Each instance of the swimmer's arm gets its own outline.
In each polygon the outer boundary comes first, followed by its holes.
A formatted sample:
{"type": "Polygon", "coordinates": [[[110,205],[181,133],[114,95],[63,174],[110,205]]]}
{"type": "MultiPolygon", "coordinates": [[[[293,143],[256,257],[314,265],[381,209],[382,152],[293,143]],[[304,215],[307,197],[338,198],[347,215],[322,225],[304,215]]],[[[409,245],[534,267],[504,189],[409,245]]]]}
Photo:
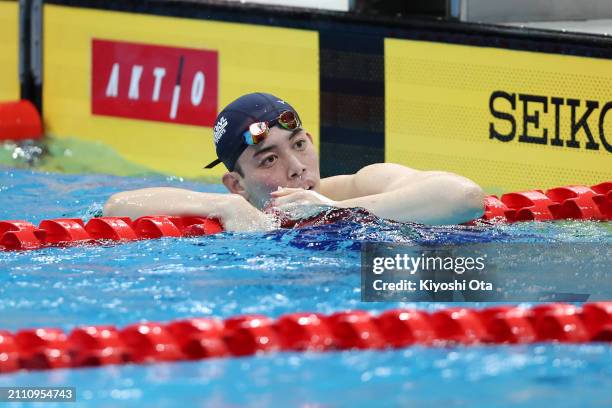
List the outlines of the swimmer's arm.
{"type": "Polygon", "coordinates": [[[253,231],[270,229],[270,216],[266,215],[254,207],[241,196],[236,194],[224,194],[206,193],[167,187],[160,187],[126,191],[112,195],[105,204],[103,210],[104,216],[118,216],[129,217],[133,219],[147,215],[196,216],[218,218],[226,231],[253,231]]]}
{"type": "MultiPolygon", "coordinates": [[[[338,207],[363,207],[379,217],[404,222],[411,221],[428,224],[459,224],[479,217],[483,214],[484,192],[480,187],[469,179],[452,173],[420,171],[391,163],[380,163],[367,166],[355,174],[344,180],[344,196],[337,201],[338,207]]],[[[332,199],[338,200],[332,196],[328,196],[332,199]]]]}

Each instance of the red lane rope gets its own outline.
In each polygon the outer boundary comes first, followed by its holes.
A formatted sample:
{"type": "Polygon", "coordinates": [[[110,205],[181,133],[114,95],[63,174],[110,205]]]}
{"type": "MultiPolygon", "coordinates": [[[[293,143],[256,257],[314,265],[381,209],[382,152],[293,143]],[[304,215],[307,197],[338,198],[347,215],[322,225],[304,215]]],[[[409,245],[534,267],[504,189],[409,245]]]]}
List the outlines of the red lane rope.
{"type": "Polygon", "coordinates": [[[578,185],[553,188],[546,191],[534,190],[504,194],[500,199],[495,195],[485,197],[485,213],[482,218],[488,220],[498,220],[504,222],[531,221],[543,221],[565,219],[594,220],[612,220],[612,181],[608,181],[590,187],[578,185]]]}
{"type": "Polygon", "coordinates": [[[127,217],[109,217],[93,218],[86,225],[82,220],[69,218],[44,220],[37,227],[27,221],[0,221],[0,250],[14,250],[37,249],[50,246],[61,246],[88,243],[97,243],[107,241],[128,241],[142,239],[151,239],[165,237],[178,237],[208,235],[223,231],[219,220],[199,217],[144,216],[133,221],[127,217]]]}
{"type": "MultiPolygon", "coordinates": [[[[95,243],[106,240],[121,241],[167,237],[195,236],[213,234],[224,230],[217,219],[198,217],[144,216],[133,221],[126,217],[109,217],[93,218],[86,225],[81,219],[57,219],[43,220],[37,227],[27,221],[0,221],[0,250],[13,250],[36,249],[50,246],[67,245],[82,243],[95,243]]],[[[541,221],[567,219],[594,220],[612,220],[612,181],[601,183],[592,187],[580,186],[570,186],[554,188],[544,192],[537,190],[504,194],[500,199],[495,195],[485,197],[485,212],[482,219],[499,222],[541,221]]],[[[314,225],[321,222],[315,216],[313,219],[283,223],[283,227],[314,225]]],[[[343,217],[346,213],[346,209],[341,209],[325,218],[322,222],[332,222],[343,217]]]]}
{"type": "Polygon", "coordinates": [[[20,370],[52,369],[124,364],[195,360],[217,357],[237,357],[277,351],[324,351],[358,349],[388,349],[407,347],[413,345],[442,346],[486,344],[526,344],[540,342],[582,343],[612,341],[612,302],[595,302],[578,307],[568,304],[544,304],[529,308],[502,306],[483,309],[449,308],[430,313],[414,309],[392,309],[376,315],[360,310],[339,312],[329,315],[308,312],[286,314],[275,320],[261,315],[247,315],[231,317],[223,321],[212,318],[197,318],[177,320],[166,323],[136,323],[120,329],[113,326],[88,326],[76,328],[67,334],[56,328],[25,329],[12,333],[0,330],[0,374],[20,370]]]}

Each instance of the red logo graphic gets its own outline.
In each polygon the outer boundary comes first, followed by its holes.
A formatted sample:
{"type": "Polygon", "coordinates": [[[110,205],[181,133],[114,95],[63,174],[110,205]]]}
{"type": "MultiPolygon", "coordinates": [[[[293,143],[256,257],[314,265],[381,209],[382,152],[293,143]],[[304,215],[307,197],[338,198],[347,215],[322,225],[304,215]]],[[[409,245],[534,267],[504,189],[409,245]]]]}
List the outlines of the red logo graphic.
{"type": "Polygon", "coordinates": [[[212,127],[217,114],[218,86],[218,53],[215,51],[141,44],[93,39],[92,44],[92,114],[212,127]]]}

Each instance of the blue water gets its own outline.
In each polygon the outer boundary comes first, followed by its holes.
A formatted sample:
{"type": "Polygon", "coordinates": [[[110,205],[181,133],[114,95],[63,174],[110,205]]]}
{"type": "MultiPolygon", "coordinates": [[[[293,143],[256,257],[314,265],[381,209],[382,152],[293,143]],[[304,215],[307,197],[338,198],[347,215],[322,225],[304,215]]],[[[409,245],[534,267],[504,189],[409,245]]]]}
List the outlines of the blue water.
{"type": "MultiPolygon", "coordinates": [[[[381,221],[367,225],[351,219],[334,225],[259,233],[225,233],[207,237],[145,241],[117,245],[43,249],[38,251],[0,252],[0,329],[15,330],[28,327],[58,327],[68,330],[81,324],[112,324],[121,326],[141,320],[161,321],[194,316],[224,317],[246,313],[260,313],[274,317],[289,312],[311,310],[325,313],[354,308],[378,311],[411,304],[360,302],[360,243],[367,241],[456,243],[463,242],[612,242],[611,223],[580,222],[530,223],[491,227],[426,227],[381,221]]],[[[542,406],[545,402],[559,406],[612,406],[612,347],[600,344],[573,346],[549,344],[517,347],[501,346],[437,349],[415,347],[397,351],[284,354],[183,363],[18,373],[0,376],[0,386],[52,385],[77,387],[78,405],[97,406],[298,406],[302,407],[371,406],[542,406]]],[[[117,191],[163,185],[213,192],[224,192],[222,185],[205,185],[172,178],[128,178],[97,175],[64,175],[0,168],[0,219],[23,219],[37,223],[44,218],[75,217],[87,219],[99,212],[106,197],[117,191]]],[[[439,303],[419,303],[418,307],[431,310],[449,305],[439,303]]]]}

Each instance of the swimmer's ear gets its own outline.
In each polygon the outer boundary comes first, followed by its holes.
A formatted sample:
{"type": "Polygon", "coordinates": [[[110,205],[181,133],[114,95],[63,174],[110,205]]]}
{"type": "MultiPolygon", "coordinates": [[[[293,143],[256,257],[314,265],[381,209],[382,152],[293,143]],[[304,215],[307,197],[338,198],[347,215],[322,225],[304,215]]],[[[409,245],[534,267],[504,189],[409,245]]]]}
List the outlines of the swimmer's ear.
{"type": "Polygon", "coordinates": [[[242,178],[237,172],[233,171],[234,172],[228,172],[223,175],[222,180],[223,183],[230,192],[234,194],[241,194],[244,198],[248,200],[248,195],[242,184],[242,178]]]}

